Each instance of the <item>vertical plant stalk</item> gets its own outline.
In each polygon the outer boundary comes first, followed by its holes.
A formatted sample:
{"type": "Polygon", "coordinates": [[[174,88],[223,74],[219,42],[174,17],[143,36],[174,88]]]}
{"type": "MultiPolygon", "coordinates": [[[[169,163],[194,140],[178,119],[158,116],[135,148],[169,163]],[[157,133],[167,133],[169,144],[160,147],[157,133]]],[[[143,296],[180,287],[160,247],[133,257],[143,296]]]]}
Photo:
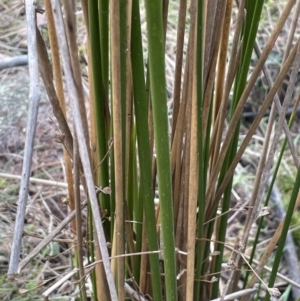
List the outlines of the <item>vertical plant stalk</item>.
{"type": "MultiPolygon", "coordinates": [[[[203,85],[203,90],[204,94],[203,97],[202,120],[203,134],[204,132],[203,139],[205,140],[209,120],[209,116],[211,108],[211,99],[213,92],[213,87],[215,79],[217,59],[218,58],[219,48],[222,33],[223,25],[223,21],[225,17],[225,13],[226,5],[225,1],[218,1],[216,10],[215,15],[211,16],[208,20],[213,21],[213,26],[207,26],[208,33],[212,35],[211,39],[209,42],[211,44],[210,47],[209,52],[205,52],[205,61],[204,65],[206,65],[206,58],[209,58],[209,62],[210,64],[206,66],[208,69],[205,68],[203,78],[204,78],[203,85]],[[215,30],[212,32],[213,28],[215,30]]],[[[209,1],[209,6],[213,6],[212,1],[209,1]]],[[[208,10],[208,13],[212,10],[208,10]]],[[[206,39],[205,43],[208,42],[206,39]]]]}
{"type": "Polygon", "coordinates": [[[125,74],[126,82],[126,109],[125,113],[126,119],[126,135],[125,139],[126,143],[125,162],[125,187],[126,191],[125,195],[128,200],[129,171],[130,153],[132,126],[132,81],[131,79],[132,75],[130,58],[131,54],[131,24],[132,15],[131,17],[132,11],[132,0],[128,0],[126,7],[126,51],[126,76],[125,74]]]}
{"type": "Polygon", "coordinates": [[[168,14],[169,0],[164,0],[162,1],[163,15],[163,25],[164,37],[164,41],[166,41],[167,26],[168,14]]]}
{"type": "MultiPolygon", "coordinates": [[[[177,42],[175,75],[174,76],[173,113],[172,120],[173,118],[172,129],[171,152],[171,169],[173,181],[173,194],[174,202],[173,200],[174,212],[174,224],[176,225],[175,234],[176,235],[175,242],[176,247],[179,247],[182,231],[182,224],[177,224],[179,208],[181,200],[183,202],[182,193],[183,186],[182,181],[182,159],[183,137],[186,126],[185,118],[187,99],[189,68],[190,59],[186,61],[183,82],[183,88],[181,93],[181,81],[183,54],[184,33],[185,27],[185,12],[180,12],[186,8],[186,0],[183,0],[185,3],[181,3],[179,18],[177,42]],[[180,95],[182,92],[182,99],[180,103],[180,95]],[[184,20],[179,19],[184,17],[184,20]]],[[[185,287],[181,286],[181,291],[185,293],[185,287]]],[[[188,45],[187,53],[189,53],[189,47],[188,45]]],[[[183,212],[182,209],[180,215],[183,212]]]]}
{"type": "MultiPolygon", "coordinates": [[[[213,106],[214,112],[212,125],[218,130],[218,138],[220,139],[215,146],[215,152],[210,154],[211,156],[211,168],[213,168],[215,161],[219,154],[219,145],[223,131],[224,126],[225,115],[228,99],[224,99],[223,96],[224,91],[225,79],[226,61],[228,50],[228,45],[230,25],[230,20],[232,12],[232,2],[234,1],[228,0],[222,8],[224,15],[222,26],[222,34],[220,43],[218,47],[219,49],[217,71],[215,87],[215,96],[213,106]],[[216,120],[219,113],[224,119],[216,120]]],[[[225,240],[226,234],[228,214],[226,214],[230,205],[231,187],[229,186],[220,205],[223,213],[222,217],[216,221],[214,228],[216,240],[219,242],[223,242],[225,240]]],[[[223,258],[224,244],[215,242],[214,251],[219,253],[219,255],[212,258],[211,264],[211,272],[220,272],[223,258]]],[[[211,298],[217,297],[219,292],[219,281],[215,281],[211,287],[211,298]]],[[[219,175],[220,180],[224,174],[224,172],[219,175]]],[[[206,146],[209,147],[210,140],[206,146]]],[[[239,31],[238,27],[235,31],[239,31]]],[[[233,49],[236,50],[236,45],[233,49]]]]}
{"type": "MultiPolygon", "coordinates": [[[[66,107],[65,102],[63,85],[62,76],[62,72],[60,63],[58,46],[57,35],[56,35],[54,22],[50,0],[45,0],[45,10],[47,18],[47,22],[49,35],[49,39],[52,58],[53,68],[53,76],[57,95],[61,108],[67,121],[66,107]]],[[[68,185],[68,193],[69,203],[71,211],[75,210],[74,189],[73,184],[72,169],[72,165],[71,158],[67,151],[65,147],[63,149],[64,158],[66,173],[66,177],[68,185]]],[[[72,227],[75,233],[76,231],[76,218],[72,222],[72,227]]]]}
{"type": "MultiPolygon", "coordinates": [[[[204,25],[206,1],[198,1],[197,18],[196,56],[196,76],[197,98],[197,109],[198,131],[197,135],[198,147],[198,205],[197,224],[196,239],[197,237],[196,249],[195,276],[196,280],[200,279],[202,272],[202,268],[204,248],[205,244],[200,240],[203,236],[205,205],[205,194],[207,183],[206,183],[208,167],[208,162],[204,163],[208,147],[207,143],[205,143],[204,138],[202,125],[203,125],[202,115],[203,97],[203,65],[204,67],[203,56],[204,25]]],[[[199,300],[203,294],[200,290],[202,284],[200,281],[196,281],[194,285],[194,300],[199,300]]]]}
{"type": "Polygon", "coordinates": [[[54,0],[51,0],[57,35],[60,36],[60,42],[59,46],[62,58],[63,68],[65,74],[68,92],[69,93],[72,104],[74,116],[75,129],[78,136],[78,140],[81,141],[79,148],[81,158],[88,191],[89,195],[94,219],[96,234],[98,237],[99,245],[101,252],[102,258],[111,298],[113,301],[117,301],[118,299],[114,281],[110,268],[110,264],[102,222],[99,210],[97,197],[96,195],[92,169],[91,170],[90,157],[88,147],[85,142],[85,138],[78,101],[77,92],[72,74],[71,61],[69,55],[68,46],[63,24],[61,8],[58,1],[54,0]]]}
{"type": "MultiPolygon", "coordinates": [[[[182,183],[182,159],[183,137],[186,126],[185,118],[187,99],[186,95],[187,93],[187,81],[189,74],[189,61],[187,61],[185,68],[183,87],[182,96],[182,100],[180,104],[175,133],[172,145],[171,154],[171,168],[173,180],[173,187],[174,209],[174,224],[180,226],[177,224],[180,202],[183,200],[182,195],[183,184],[182,183]]],[[[175,239],[179,243],[181,235],[181,226],[175,231],[177,238],[175,239]]],[[[177,243],[176,246],[180,246],[177,243]]]]}
{"type": "MultiPolygon", "coordinates": [[[[98,180],[97,185],[104,187],[109,186],[109,158],[107,154],[108,149],[107,145],[108,137],[108,127],[106,115],[105,105],[107,95],[105,94],[104,79],[102,65],[103,54],[101,51],[101,45],[105,48],[103,44],[108,43],[105,39],[100,39],[100,34],[99,27],[100,17],[98,13],[97,1],[89,0],[89,21],[90,31],[89,29],[90,37],[89,35],[91,54],[91,60],[89,63],[89,69],[92,76],[89,82],[91,88],[90,90],[94,95],[94,101],[91,105],[90,109],[91,111],[91,121],[91,131],[92,129],[92,123],[96,126],[94,135],[91,139],[92,151],[97,153],[97,164],[93,166],[94,170],[98,180]],[[94,117],[95,122],[92,121],[94,117]]],[[[100,196],[100,203],[102,210],[107,210],[109,216],[111,216],[110,196],[102,194],[100,196]]],[[[109,222],[104,222],[104,227],[109,237],[111,233],[111,226],[109,222]]],[[[90,99],[92,102],[92,94],[90,94],[90,99]]]]}
{"type": "MultiPolygon", "coordinates": [[[[120,7],[118,1],[111,1],[110,17],[111,39],[111,65],[112,87],[113,128],[114,146],[114,159],[115,181],[116,209],[116,231],[113,236],[116,236],[116,255],[120,255],[124,254],[124,202],[123,179],[122,136],[123,129],[122,128],[122,106],[121,102],[120,77],[121,64],[120,59],[120,7]]],[[[120,300],[124,300],[124,257],[119,257],[117,260],[117,278],[118,296],[120,300]]]]}
{"type": "MultiPolygon", "coordinates": [[[[96,19],[90,12],[87,27],[91,23],[95,22],[96,26],[91,25],[92,30],[88,30],[87,56],[88,58],[88,72],[89,96],[90,114],[89,118],[90,122],[91,156],[91,163],[93,171],[94,182],[101,187],[105,187],[106,185],[102,186],[99,179],[100,171],[103,165],[102,163],[100,166],[98,139],[99,141],[96,116],[95,89],[93,68],[100,69],[97,63],[93,61],[92,54],[92,45],[91,40],[95,41],[95,34],[99,40],[98,15],[97,9],[92,10],[90,2],[87,8],[96,13],[96,19]]],[[[105,278],[105,272],[102,264],[98,264],[91,272],[91,276],[92,288],[94,296],[94,301],[107,301],[109,297],[107,282],[105,278]]],[[[102,260],[101,254],[99,248],[94,248],[94,244],[98,245],[97,236],[93,236],[93,227],[92,214],[89,205],[88,212],[88,217],[87,226],[89,229],[89,234],[87,238],[90,242],[88,245],[88,250],[91,262],[102,260]]],[[[101,201],[100,202],[100,208],[106,208],[101,206],[101,201]]],[[[103,127],[103,131],[105,131],[105,127],[103,127]]],[[[99,198],[101,199],[102,193],[99,198]]],[[[95,77],[95,79],[100,77],[95,77]]]]}
{"type": "Polygon", "coordinates": [[[27,126],[22,174],[18,202],[18,207],[14,232],[14,234],[8,271],[8,275],[19,274],[18,267],[24,224],[26,206],[28,195],[29,178],[30,178],[34,140],[37,122],[38,108],[40,98],[39,77],[38,60],[36,36],[36,21],[34,1],[32,0],[25,0],[26,12],[27,33],[28,55],[28,60],[30,81],[29,94],[29,109],[28,113],[27,126]]]}
{"type": "Polygon", "coordinates": [[[76,229],[77,251],[78,261],[80,285],[80,293],[82,301],[87,301],[87,297],[85,283],[85,275],[83,261],[83,245],[82,232],[81,213],[80,190],[80,165],[79,154],[78,143],[76,135],[74,135],[74,152],[73,156],[74,170],[74,197],[76,208],[76,220],[77,218],[76,229]]]}
{"type": "Polygon", "coordinates": [[[148,40],[150,80],[150,84],[153,112],[157,165],[159,193],[160,197],[161,223],[161,227],[163,242],[163,250],[165,270],[166,296],[166,300],[177,300],[177,290],[176,269],[175,252],[174,229],[172,186],[171,181],[170,158],[168,127],[168,117],[166,99],[166,89],[165,66],[164,57],[165,53],[162,14],[161,1],[157,0],[145,0],[148,40]]]}
{"type": "MultiPolygon", "coordinates": [[[[104,78],[102,65],[105,61],[101,49],[108,48],[108,40],[102,37],[106,29],[99,25],[103,21],[105,25],[105,17],[108,18],[106,11],[101,11],[101,17],[100,19],[98,8],[98,2],[93,0],[89,0],[88,6],[89,28],[89,38],[91,55],[88,62],[89,72],[90,100],[90,116],[92,156],[94,176],[95,182],[98,186],[103,187],[109,186],[109,156],[107,156],[108,149],[107,145],[108,137],[108,125],[105,104],[108,100],[105,91],[103,79],[104,78]],[[100,38],[100,27],[102,30],[102,34],[100,38]]],[[[95,285],[93,289],[98,293],[96,297],[100,301],[109,301],[108,286],[105,276],[104,266],[101,264],[96,266],[95,271],[94,280],[95,285]]],[[[109,195],[101,194],[99,195],[101,210],[107,211],[107,216],[111,217],[112,213],[109,195]]],[[[108,242],[112,240],[111,234],[112,222],[105,220],[103,224],[107,236],[108,242]]],[[[93,252],[97,261],[102,258],[98,248],[96,248],[94,253],[94,244],[90,242],[91,258],[93,262],[93,252]]],[[[90,224],[93,228],[92,216],[89,217],[90,224]]],[[[90,235],[93,236],[93,231],[90,231],[90,235]]]]}
{"type": "MultiPolygon", "coordinates": [[[[217,78],[215,97],[217,103],[215,104],[214,113],[214,130],[217,130],[217,137],[212,158],[212,167],[214,160],[214,156],[218,156],[220,146],[221,142],[222,131],[226,114],[226,108],[227,108],[230,89],[232,82],[229,84],[228,80],[229,76],[233,69],[233,65],[236,57],[238,41],[244,13],[243,7],[240,3],[236,25],[233,42],[232,50],[230,60],[228,64],[227,75],[226,81],[225,79],[226,64],[228,49],[228,45],[230,25],[230,21],[232,10],[232,1],[227,1],[227,4],[224,21],[224,34],[221,41],[220,47],[217,78]],[[220,118],[218,119],[217,115],[220,115],[220,118]]],[[[241,1],[243,4],[246,1],[241,1]]]]}
{"type": "Polygon", "coordinates": [[[193,300],[194,284],[194,279],[195,275],[194,271],[195,267],[195,260],[196,254],[195,250],[196,238],[196,215],[197,211],[198,189],[198,157],[197,128],[198,125],[197,120],[197,103],[195,77],[196,68],[193,68],[194,72],[193,76],[192,97],[192,106],[191,131],[190,142],[191,140],[190,153],[189,185],[188,189],[189,191],[188,200],[188,216],[187,253],[188,251],[187,257],[186,300],[193,300]]]}
{"type": "Polygon", "coordinates": [[[89,157],[91,152],[90,149],[90,145],[89,132],[87,118],[86,110],[84,102],[84,97],[82,84],[81,77],[80,62],[79,64],[78,51],[76,30],[75,7],[75,3],[71,1],[64,2],[65,14],[65,27],[69,30],[66,30],[67,37],[69,46],[69,50],[71,61],[72,71],[73,77],[75,81],[75,86],[77,90],[79,108],[82,122],[85,139],[86,144],[89,152],[89,157]]]}
{"type": "MultiPolygon", "coordinates": [[[[100,41],[101,64],[103,87],[103,95],[105,107],[105,113],[110,113],[107,110],[108,106],[109,94],[109,5],[110,1],[104,0],[99,0],[98,3],[99,27],[100,41]]],[[[107,127],[109,128],[110,124],[110,116],[105,114],[106,116],[107,127]]],[[[97,6],[97,1],[89,0],[95,3],[93,6],[96,10],[97,6]]]]}
{"type": "MultiPolygon", "coordinates": [[[[122,0],[120,4],[120,68],[122,115],[122,127],[123,131],[122,140],[122,158],[124,175],[123,178],[123,193],[125,202],[124,203],[124,231],[126,234],[126,251],[124,252],[134,253],[135,245],[133,235],[133,223],[130,222],[132,215],[133,209],[130,205],[132,198],[129,198],[129,183],[131,183],[129,176],[129,165],[131,161],[131,156],[135,156],[134,151],[130,153],[132,128],[132,115],[133,111],[132,102],[132,92],[131,69],[130,59],[131,45],[131,23],[132,1],[122,0]]],[[[126,267],[128,267],[128,272],[131,273],[134,265],[134,257],[126,257],[126,267]]]]}
{"type": "MultiPolygon", "coordinates": [[[[214,143],[214,156],[217,158],[219,154],[222,138],[223,128],[225,120],[226,114],[226,109],[228,104],[230,91],[234,78],[235,73],[240,59],[239,42],[240,34],[242,27],[245,12],[244,10],[245,4],[245,0],[241,0],[239,5],[239,9],[237,19],[235,31],[232,44],[231,54],[228,66],[225,87],[222,98],[221,108],[220,108],[216,122],[216,125],[213,130],[210,149],[212,151],[214,143]]],[[[215,161],[212,161],[213,166],[215,161]]]]}
{"type": "Polygon", "coordinates": [[[203,84],[204,88],[206,87],[208,75],[211,63],[213,51],[214,44],[216,40],[215,37],[215,32],[217,24],[215,21],[219,19],[216,16],[220,7],[218,7],[219,3],[219,0],[214,0],[210,1],[205,1],[205,6],[204,4],[205,9],[204,20],[203,20],[205,25],[203,33],[204,32],[205,32],[204,39],[204,48],[203,50],[204,54],[203,77],[203,84]]]}
{"type": "Polygon", "coordinates": [[[88,9],[88,0],[82,0],[80,1],[83,13],[84,22],[87,32],[88,37],[89,35],[89,26],[88,9]]]}
{"type": "Polygon", "coordinates": [[[177,36],[176,49],[176,56],[175,69],[174,80],[173,101],[173,105],[172,128],[172,144],[175,135],[175,131],[177,122],[177,118],[179,113],[180,102],[181,82],[182,71],[183,55],[184,42],[185,26],[186,14],[187,0],[181,0],[180,3],[178,18],[177,36]]]}
{"type": "Polygon", "coordinates": [[[190,131],[189,141],[190,145],[190,161],[188,175],[189,173],[188,196],[188,210],[187,233],[187,259],[186,282],[186,301],[192,301],[194,293],[195,262],[196,226],[196,218],[198,194],[198,142],[197,138],[198,132],[197,125],[198,127],[197,112],[197,72],[196,70],[197,64],[192,63],[196,61],[196,40],[197,34],[196,25],[197,1],[192,1],[190,9],[191,11],[191,18],[189,46],[190,50],[188,60],[189,60],[190,86],[191,100],[190,104],[191,108],[190,131]]]}
{"type": "MultiPolygon", "coordinates": [[[[139,201],[135,209],[136,219],[137,223],[143,221],[143,211],[145,223],[137,225],[137,252],[144,247],[151,251],[155,251],[159,249],[156,228],[154,196],[152,180],[151,159],[151,147],[149,137],[148,121],[148,110],[149,104],[146,91],[142,43],[141,22],[140,23],[139,0],[134,0],[132,10],[132,38],[131,42],[132,48],[131,57],[135,115],[138,147],[138,155],[140,170],[140,176],[139,201]]],[[[149,255],[151,275],[153,300],[162,300],[162,290],[159,259],[159,255],[154,253],[149,255]]],[[[145,294],[145,284],[147,275],[147,255],[143,258],[138,257],[135,262],[135,273],[138,277],[135,281],[139,281],[141,290],[145,294]]]]}
{"type": "Polygon", "coordinates": [[[38,52],[39,68],[42,79],[50,102],[53,110],[53,113],[57,120],[59,125],[60,130],[65,138],[62,141],[62,142],[68,153],[72,158],[73,154],[73,138],[69,127],[64,114],[61,107],[54,87],[52,70],[50,62],[48,55],[46,46],[38,29],[36,29],[37,35],[37,46],[38,52]]]}
{"type": "Polygon", "coordinates": [[[229,35],[230,31],[230,26],[232,10],[232,0],[227,0],[226,5],[224,21],[219,50],[218,59],[216,82],[214,105],[214,121],[215,121],[221,106],[224,87],[225,81],[225,75],[227,58],[228,48],[229,35]]]}
{"type": "MultiPolygon", "coordinates": [[[[141,292],[146,292],[147,288],[147,279],[150,277],[147,277],[147,273],[144,272],[147,271],[148,259],[147,255],[142,253],[147,252],[148,243],[146,225],[146,223],[142,223],[141,240],[141,246],[140,248],[142,252],[139,269],[140,269],[139,274],[139,285],[141,292]]],[[[143,222],[145,219],[145,215],[143,215],[143,222]]]]}

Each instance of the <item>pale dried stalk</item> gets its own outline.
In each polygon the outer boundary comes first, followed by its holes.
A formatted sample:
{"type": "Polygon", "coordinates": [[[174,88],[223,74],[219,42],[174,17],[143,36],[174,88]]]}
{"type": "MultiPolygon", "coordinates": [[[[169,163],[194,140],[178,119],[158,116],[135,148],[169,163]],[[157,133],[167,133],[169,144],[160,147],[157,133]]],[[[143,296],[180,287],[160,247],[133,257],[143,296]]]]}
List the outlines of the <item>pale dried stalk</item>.
{"type": "Polygon", "coordinates": [[[30,80],[29,97],[29,106],[26,135],[23,166],[22,169],[22,176],[19,195],[17,213],[10,259],[8,271],[8,275],[12,275],[18,273],[18,267],[24,224],[26,204],[27,202],[29,186],[29,178],[30,178],[34,139],[37,122],[38,109],[40,97],[39,80],[39,73],[37,57],[36,24],[34,0],[25,0],[26,10],[27,35],[28,53],[28,60],[30,80]]]}
{"type": "Polygon", "coordinates": [[[147,299],[142,296],[141,295],[141,294],[135,291],[129,284],[125,282],[124,286],[125,290],[129,296],[135,300],[140,301],[147,301],[147,299]]]}
{"type": "MultiPolygon", "coordinates": [[[[121,89],[120,84],[121,76],[120,53],[120,5],[118,1],[111,1],[110,14],[111,42],[111,72],[112,80],[113,124],[114,150],[115,188],[116,188],[115,194],[116,196],[116,215],[115,224],[116,228],[114,234],[116,238],[116,253],[112,255],[119,255],[124,254],[125,249],[124,246],[124,199],[123,178],[122,139],[122,119],[121,96],[121,89]]],[[[117,280],[118,296],[120,300],[124,300],[125,297],[124,292],[124,267],[125,261],[123,257],[117,258],[117,269],[113,271],[117,280]]]]}
{"type": "Polygon", "coordinates": [[[16,56],[11,58],[1,59],[0,62],[0,70],[7,68],[9,68],[19,66],[27,65],[28,63],[28,56],[26,55],[19,55],[21,56],[16,56]]]}
{"type": "MultiPolygon", "coordinates": [[[[180,194],[180,200],[183,204],[183,218],[182,233],[178,233],[178,235],[181,235],[181,245],[180,245],[183,250],[187,250],[188,232],[188,214],[189,208],[188,210],[189,205],[188,201],[189,197],[189,180],[190,162],[191,132],[191,117],[192,113],[191,111],[192,103],[191,105],[192,99],[192,91],[187,84],[186,92],[187,94],[187,100],[185,114],[186,131],[185,136],[186,134],[185,140],[184,151],[183,149],[181,168],[182,168],[181,179],[181,189],[182,197],[180,194]]],[[[190,76],[191,76],[189,71],[188,79],[188,83],[191,82],[190,76]]],[[[184,263],[186,269],[186,259],[184,263]]],[[[183,285],[186,286],[186,281],[183,285]]]]}
{"type": "Polygon", "coordinates": [[[75,269],[73,270],[63,277],[48,289],[44,292],[43,291],[42,295],[44,298],[48,298],[48,297],[52,292],[58,288],[63,284],[69,279],[75,275],[78,271],[79,270],[75,269]]]}
{"type": "Polygon", "coordinates": [[[192,301],[194,297],[195,257],[196,231],[197,222],[196,218],[198,195],[198,154],[198,142],[197,135],[198,137],[197,104],[197,81],[196,68],[197,64],[191,64],[191,62],[196,62],[196,44],[195,42],[197,33],[196,26],[196,17],[197,5],[196,1],[192,1],[190,10],[194,12],[191,16],[191,23],[190,34],[192,38],[190,39],[190,66],[194,65],[194,67],[190,68],[192,85],[192,91],[191,105],[192,115],[191,119],[190,150],[189,187],[188,188],[189,192],[188,203],[187,241],[187,253],[188,251],[187,260],[186,285],[186,301],[192,301]]]}
{"type": "MultiPolygon", "coordinates": [[[[68,188],[68,184],[64,182],[60,182],[47,180],[30,177],[29,180],[30,182],[35,184],[51,186],[63,188],[68,188]]],[[[0,173],[0,177],[6,178],[10,179],[21,180],[22,176],[9,174],[4,173],[0,173]]],[[[83,191],[83,186],[80,186],[80,190],[83,191]]]]}

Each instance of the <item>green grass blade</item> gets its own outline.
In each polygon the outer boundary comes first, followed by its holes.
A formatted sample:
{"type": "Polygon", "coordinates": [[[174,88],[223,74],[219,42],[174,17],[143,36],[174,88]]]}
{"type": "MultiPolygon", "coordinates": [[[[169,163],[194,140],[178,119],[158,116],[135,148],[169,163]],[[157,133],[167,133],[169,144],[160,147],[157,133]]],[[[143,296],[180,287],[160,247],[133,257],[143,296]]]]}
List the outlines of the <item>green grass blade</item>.
{"type": "Polygon", "coordinates": [[[168,116],[166,98],[166,88],[165,67],[164,56],[165,54],[162,15],[161,1],[157,0],[147,0],[145,2],[148,37],[149,64],[150,74],[150,86],[153,110],[154,128],[157,162],[158,178],[161,212],[161,228],[164,245],[163,247],[165,270],[166,296],[166,300],[177,300],[177,291],[176,270],[175,251],[174,224],[171,179],[169,142],[168,127],[168,116]]]}
{"type": "MultiPolygon", "coordinates": [[[[150,251],[154,251],[159,249],[158,244],[158,240],[156,232],[156,225],[152,179],[151,162],[151,153],[149,140],[148,119],[148,107],[149,105],[146,91],[142,47],[140,17],[138,0],[133,0],[132,23],[132,51],[131,55],[132,59],[132,72],[135,112],[138,147],[140,170],[140,196],[144,202],[143,206],[146,219],[146,223],[149,248],[150,251]]],[[[149,256],[151,271],[153,294],[154,300],[162,300],[162,293],[158,254],[152,254],[149,256]]],[[[139,216],[139,221],[142,221],[142,216],[139,216]]],[[[138,209],[139,214],[143,213],[138,209]]],[[[140,227],[140,235],[142,227],[140,227]]]]}

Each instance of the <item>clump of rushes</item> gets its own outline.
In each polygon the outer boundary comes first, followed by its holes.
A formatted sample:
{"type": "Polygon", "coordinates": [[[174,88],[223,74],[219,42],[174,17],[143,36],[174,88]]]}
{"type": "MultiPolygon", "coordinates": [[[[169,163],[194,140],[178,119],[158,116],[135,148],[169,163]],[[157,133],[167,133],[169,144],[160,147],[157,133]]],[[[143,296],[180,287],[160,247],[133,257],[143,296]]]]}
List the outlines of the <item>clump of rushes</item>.
{"type": "MultiPolygon", "coordinates": [[[[89,83],[89,115],[85,109],[76,39],[75,7],[68,5],[62,7],[52,0],[52,21],[55,26],[48,36],[58,35],[57,44],[51,46],[52,61],[58,63],[58,52],[70,100],[74,125],[69,147],[66,146],[65,159],[69,166],[71,157],[74,167],[68,184],[75,183],[74,202],[76,209],[76,221],[73,225],[77,238],[76,251],[80,298],[85,301],[89,295],[95,300],[145,300],[149,298],[156,301],[168,300],[210,300],[225,297],[234,293],[244,301],[248,300],[255,293],[267,300],[280,295],[275,282],[287,234],[297,200],[300,181],[299,160],[285,115],[287,108],[293,105],[296,76],[300,63],[300,43],[295,34],[300,4],[294,0],[284,1],[276,22],[270,24],[269,35],[261,44],[260,35],[260,22],[267,23],[262,16],[264,1],[217,1],[162,1],[158,0],[82,1],[82,9],[87,32],[87,52],[89,83]],[[256,248],[262,236],[262,219],[272,211],[267,203],[275,177],[287,144],[298,172],[293,182],[293,188],[286,214],[263,252],[256,248]],[[265,136],[259,142],[259,157],[252,168],[252,180],[247,181],[251,187],[234,186],[235,170],[248,148],[254,143],[264,122],[265,136]],[[241,127],[241,116],[258,78],[262,73],[268,84],[266,99],[260,99],[260,108],[251,124],[241,127]],[[272,78],[266,62],[282,32],[288,19],[290,29],[285,31],[284,53],[277,76],[272,78]],[[82,237],[81,226],[80,181],[84,188],[88,199],[88,237],[82,237]],[[232,244],[232,238],[237,236],[230,231],[235,213],[239,239],[232,244]],[[271,272],[262,274],[263,268],[273,253],[271,272]],[[248,192],[237,204],[235,188],[248,192]],[[288,74],[290,78],[282,100],[278,98],[288,74]],[[279,157],[274,155],[280,151],[279,139],[283,132],[286,138],[279,157]],[[87,241],[88,263],[84,260],[83,241],[87,241]],[[92,279],[89,291],[85,285],[87,273],[92,279]],[[167,38],[176,26],[172,42],[167,38]],[[173,70],[170,75],[170,52],[172,57],[173,70]],[[271,108],[269,118],[262,119],[271,108]],[[65,23],[61,20],[63,7],[65,23]]],[[[62,79],[56,76],[57,87],[62,79]]],[[[55,112],[63,109],[55,106],[55,112]]],[[[39,46],[39,57],[43,57],[39,46]]],[[[39,64],[46,64],[43,58],[39,64]]]]}

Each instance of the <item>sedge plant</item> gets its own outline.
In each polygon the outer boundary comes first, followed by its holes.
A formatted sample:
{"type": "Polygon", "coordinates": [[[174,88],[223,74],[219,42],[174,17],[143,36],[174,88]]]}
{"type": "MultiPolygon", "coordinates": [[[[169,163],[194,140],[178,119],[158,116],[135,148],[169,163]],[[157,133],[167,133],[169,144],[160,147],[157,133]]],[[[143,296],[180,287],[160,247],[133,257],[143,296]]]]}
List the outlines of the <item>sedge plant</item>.
{"type": "MultiPolygon", "coordinates": [[[[244,300],[249,300],[258,289],[254,285],[258,281],[266,297],[278,296],[279,292],[274,286],[286,235],[297,200],[299,185],[299,160],[284,113],[291,102],[300,55],[299,41],[292,26],[287,36],[289,42],[277,77],[270,80],[265,64],[287,21],[294,14],[293,22],[297,22],[299,4],[294,0],[287,0],[262,49],[257,49],[264,1],[178,0],[160,0],[80,1],[87,36],[86,49],[89,86],[87,111],[85,104],[76,39],[75,3],[67,4],[52,0],[48,4],[49,36],[57,42],[51,44],[50,54],[55,68],[55,89],[42,71],[44,83],[49,86],[50,99],[62,98],[64,82],[60,74],[62,69],[71,106],[68,117],[63,103],[53,107],[55,114],[65,120],[57,120],[63,134],[71,125],[71,116],[74,123],[73,129],[62,141],[65,163],[68,168],[68,182],[72,196],[71,209],[76,208],[76,221],[72,224],[77,235],[76,252],[79,274],[80,300],[87,300],[88,295],[94,300],[146,300],[146,296],[156,301],[168,300],[210,300],[236,293],[244,300]],[[282,132],[287,136],[287,142],[298,170],[287,214],[272,238],[256,269],[254,264],[255,246],[249,245],[250,230],[265,213],[263,209],[264,197],[270,176],[276,177],[277,169],[272,169],[279,137],[282,132]],[[248,202],[240,236],[232,247],[228,242],[229,212],[244,204],[232,205],[235,169],[251,142],[265,114],[270,107],[274,107],[267,125],[267,129],[248,202]],[[268,92],[246,134],[241,126],[243,111],[262,71],[268,79],[268,92]],[[77,189],[80,181],[83,186],[88,202],[87,237],[82,237],[80,195],[77,189]],[[263,277],[259,274],[279,241],[271,273],[263,277]],[[276,97],[291,69],[291,76],[283,103],[276,97]],[[171,51],[168,38],[170,18],[176,27],[175,44],[171,51]],[[174,67],[171,80],[165,57],[172,51],[174,67]],[[224,259],[229,253],[231,258],[227,263],[229,277],[223,279],[224,259]],[[86,250],[88,263],[84,264],[83,239],[87,241],[86,250]],[[87,290],[85,281],[87,273],[91,279],[91,288],[87,290]],[[245,252],[247,247],[252,247],[252,256],[249,260],[245,252]],[[73,177],[71,173],[70,161],[73,165],[73,177]],[[254,54],[257,62],[252,66],[254,54]],[[174,91],[166,91],[171,86],[174,91]],[[240,279],[245,281],[240,287],[240,279]]],[[[38,45],[41,69],[48,64],[38,45]]],[[[257,241],[260,236],[261,225],[257,229],[257,241]]]]}

